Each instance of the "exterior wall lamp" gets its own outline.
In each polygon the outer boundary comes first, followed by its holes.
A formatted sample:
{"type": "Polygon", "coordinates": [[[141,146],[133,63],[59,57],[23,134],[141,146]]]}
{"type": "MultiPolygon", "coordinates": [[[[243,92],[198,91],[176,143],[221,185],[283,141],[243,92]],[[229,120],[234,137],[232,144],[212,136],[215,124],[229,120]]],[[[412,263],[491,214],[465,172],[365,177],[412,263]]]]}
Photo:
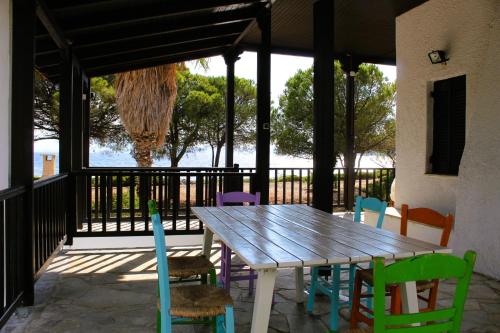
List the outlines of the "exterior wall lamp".
{"type": "Polygon", "coordinates": [[[429,51],[428,56],[432,64],[446,63],[446,62],[450,59],[446,57],[446,55],[445,51],[439,50],[434,50],[430,52],[429,51]]]}

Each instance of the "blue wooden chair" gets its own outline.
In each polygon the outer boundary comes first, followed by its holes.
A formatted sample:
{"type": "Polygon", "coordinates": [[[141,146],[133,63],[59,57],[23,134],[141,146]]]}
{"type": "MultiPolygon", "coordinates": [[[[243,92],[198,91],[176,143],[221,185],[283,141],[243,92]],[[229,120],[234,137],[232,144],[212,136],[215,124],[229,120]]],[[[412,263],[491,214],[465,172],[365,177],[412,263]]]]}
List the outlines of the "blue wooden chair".
{"type": "Polygon", "coordinates": [[[160,216],[157,210],[155,201],[150,200],[148,204],[153,226],[156,249],[158,279],[159,299],[157,303],[157,333],[172,333],[172,324],[210,324],[218,332],[234,333],[234,328],[233,301],[226,291],[213,285],[180,285],[177,287],[170,288],[169,275],[169,269],[166,252],[166,248],[164,231],[160,216]]]}
{"type": "MultiPolygon", "coordinates": [[[[311,284],[306,308],[310,314],[313,310],[316,292],[318,291],[326,295],[330,298],[331,309],[329,322],[330,330],[334,331],[338,331],[338,313],[340,306],[345,304],[351,309],[356,269],[359,266],[352,264],[347,267],[342,267],[342,265],[338,265],[315,267],[311,268],[311,284]],[[348,290],[348,301],[340,300],[340,290],[348,290]],[[327,270],[327,276],[331,276],[331,282],[321,276],[327,270]],[[348,275],[347,279],[341,279],[341,274],[344,270],[348,275]]],[[[384,220],[387,203],[375,198],[363,198],[359,196],[356,199],[354,219],[354,223],[361,223],[361,211],[368,210],[378,212],[379,214],[376,227],[381,228],[384,220]]],[[[371,309],[371,300],[367,300],[367,306],[371,309]]],[[[371,286],[366,287],[371,289],[371,286]]]]}

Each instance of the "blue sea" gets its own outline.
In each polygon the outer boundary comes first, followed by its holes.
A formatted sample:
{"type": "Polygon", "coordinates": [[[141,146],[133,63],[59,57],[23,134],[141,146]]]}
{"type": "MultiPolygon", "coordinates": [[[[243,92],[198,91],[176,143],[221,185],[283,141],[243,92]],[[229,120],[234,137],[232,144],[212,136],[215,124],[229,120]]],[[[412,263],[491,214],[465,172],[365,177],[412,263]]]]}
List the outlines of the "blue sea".
{"type": "MultiPolygon", "coordinates": [[[[92,146],[90,153],[90,167],[135,167],[136,163],[129,151],[124,151],[116,152],[104,147],[96,146],[92,146]]],[[[184,156],[180,162],[181,167],[211,167],[211,149],[207,146],[200,146],[194,151],[184,156]]],[[[285,167],[289,168],[296,167],[313,167],[312,159],[308,159],[298,158],[276,154],[273,146],[271,150],[270,163],[270,167],[285,167]]],[[[56,174],[58,171],[58,163],[59,157],[56,149],[46,149],[52,147],[37,147],[34,159],[34,176],[41,176],[43,167],[42,160],[42,154],[52,154],[56,155],[56,174]]],[[[242,167],[255,167],[255,150],[235,150],[234,157],[234,161],[242,167]]],[[[369,168],[376,167],[391,167],[391,163],[386,159],[369,155],[362,158],[361,167],[369,168]]],[[[170,161],[167,157],[154,161],[154,166],[163,167],[170,167],[170,161]]],[[[223,149],[221,156],[219,166],[224,166],[225,154],[223,149]]],[[[336,165],[340,165],[339,161],[336,165]]]]}

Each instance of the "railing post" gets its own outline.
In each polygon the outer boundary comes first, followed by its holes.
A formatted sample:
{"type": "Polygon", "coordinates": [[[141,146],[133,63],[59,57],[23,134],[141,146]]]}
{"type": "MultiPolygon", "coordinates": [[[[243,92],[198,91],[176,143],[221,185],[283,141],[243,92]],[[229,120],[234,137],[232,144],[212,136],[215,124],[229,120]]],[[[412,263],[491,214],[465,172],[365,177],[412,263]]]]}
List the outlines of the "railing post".
{"type": "Polygon", "coordinates": [[[204,206],[203,202],[204,182],[204,176],[202,175],[196,175],[196,206],[201,207],[199,206],[204,206]]]}

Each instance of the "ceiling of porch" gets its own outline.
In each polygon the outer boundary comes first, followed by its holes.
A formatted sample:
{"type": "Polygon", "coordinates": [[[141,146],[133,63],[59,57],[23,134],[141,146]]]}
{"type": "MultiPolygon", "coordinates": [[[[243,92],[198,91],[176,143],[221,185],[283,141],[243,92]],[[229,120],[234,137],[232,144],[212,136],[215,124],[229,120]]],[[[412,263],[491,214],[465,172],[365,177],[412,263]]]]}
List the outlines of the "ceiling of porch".
{"type": "MultiPolygon", "coordinates": [[[[109,0],[37,0],[38,23],[36,34],[36,66],[49,77],[57,77],[60,71],[61,59],[61,49],[71,48],[90,77],[94,76],[223,54],[232,48],[237,47],[246,50],[255,50],[260,42],[260,32],[255,18],[270,5],[268,0],[109,0]]],[[[349,53],[364,62],[385,63],[395,63],[395,17],[427,0],[335,0],[335,51],[338,57],[349,53]]],[[[271,42],[272,52],[302,55],[313,55],[313,0],[277,0],[272,3],[271,15],[272,37],[271,42]]]]}

